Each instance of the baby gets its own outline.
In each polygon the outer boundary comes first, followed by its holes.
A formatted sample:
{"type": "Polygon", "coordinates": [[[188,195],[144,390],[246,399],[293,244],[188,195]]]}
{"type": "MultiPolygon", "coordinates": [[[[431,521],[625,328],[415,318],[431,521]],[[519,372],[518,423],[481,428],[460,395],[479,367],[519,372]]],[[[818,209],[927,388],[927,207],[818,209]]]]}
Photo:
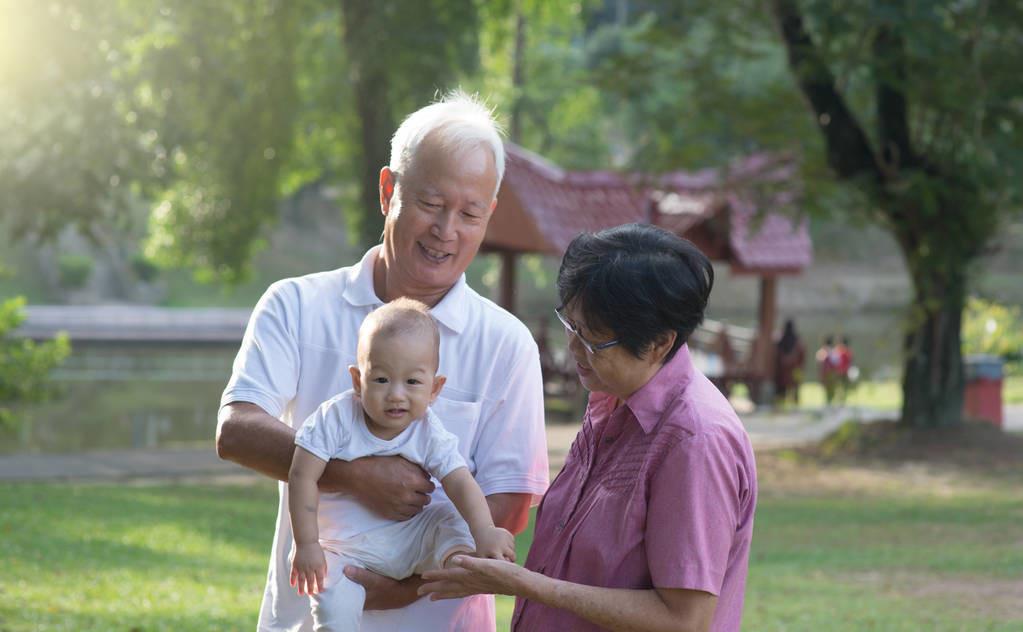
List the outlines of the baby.
{"type": "Polygon", "coordinates": [[[346,578],[342,572],[346,564],[358,565],[398,580],[444,566],[458,552],[514,561],[514,538],[509,531],[495,526],[485,498],[458,451],[458,439],[447,431],[428,407],[438,395],[446,379],[437,374],[439,359],[439,331],[425,304],[409,299],[397,299],[372,312],[360,326],[356,366],[349,367],[354,388],[327,401],[306,420],[295,436],[296,447],[289,475],[289,508],[295,543],[292,555],[291,585],[310,597],[316,630],[358,630],[366,594],[362,586],[346,578]],[[324,494],[321,506],[317,482],[330,458],[349,460],[376,455],[399,455],[420,465],[440,482],[452,503],[433,502],[411,520],[397,522],[381,518],[344,494],[324,494]]]}

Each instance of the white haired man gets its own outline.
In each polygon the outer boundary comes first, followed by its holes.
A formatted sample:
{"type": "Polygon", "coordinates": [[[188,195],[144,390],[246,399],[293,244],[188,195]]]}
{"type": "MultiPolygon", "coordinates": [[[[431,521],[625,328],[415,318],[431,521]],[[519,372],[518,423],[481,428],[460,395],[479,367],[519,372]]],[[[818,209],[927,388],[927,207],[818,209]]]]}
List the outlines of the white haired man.
{"type": "MultiPolygon", "coordinates": [[[[402,295],[428,304],[441,329],[440,369],[448,380],[433,409],[448,430],[458,437],[460,450],[487,499],[496,524],[517,534],[526,526],[530,504],[547,490],[548,476],[539,357],[530,333],[521,322],[468,287],[463,274],[482,243],[504,169],[504,149],[490,111],[471,97],[457,92],[408,116],[393,136],[390,165],[380,169],[380,206],[385,218],[383,241],[353,266],[277,282],[270,287],[254,310],[223,398],[217,433],[218,455],[285,482],[294,449],[295,430],[321,403],[352,387],[346,367],[355,364],[359,324],[373,309],[402,295]]],[[[363,630],[493,630],[496,622],[492,595],[449,602],[417,601],[418,575],[400,582],[349,566],[344,574],[367,588],[363,630]]],[[[377,514],[397,521],[411,518],[432,502],[448,502],[421,468],[399,457],[369,457],[348,462],[331,459],[319,484],[320,492],[348,494],[377,514]]],[[[289,587],[289,559],[293,545],[286,485],[282,483],[276,533],[258,630],[312,630],[308,598],[289,587]]]]}

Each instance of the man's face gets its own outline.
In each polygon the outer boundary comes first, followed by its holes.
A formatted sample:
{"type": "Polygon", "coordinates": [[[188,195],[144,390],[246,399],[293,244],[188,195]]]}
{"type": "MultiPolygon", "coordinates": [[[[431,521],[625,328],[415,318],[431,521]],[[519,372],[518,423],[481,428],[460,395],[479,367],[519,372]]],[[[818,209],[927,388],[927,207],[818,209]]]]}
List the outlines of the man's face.
{"type": "Polygon", "coordinates": [[[483,146],[452,152],[427,136],[421,143],[407,170],[396,177],[387,167],[381,173],[381,204],[385,219],[384,248],[388,263],[397,274],[396,286],[406,293],[426,295],[446,292],[467,268],[481,245],[494,207],[497,176],[491,151],[483,146]]]}

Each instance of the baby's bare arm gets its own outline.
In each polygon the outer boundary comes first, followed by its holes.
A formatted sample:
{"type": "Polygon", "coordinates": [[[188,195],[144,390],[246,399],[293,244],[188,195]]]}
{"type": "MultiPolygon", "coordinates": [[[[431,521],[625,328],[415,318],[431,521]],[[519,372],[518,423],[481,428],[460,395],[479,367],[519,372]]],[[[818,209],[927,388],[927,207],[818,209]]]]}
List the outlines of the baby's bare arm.
{"type": "Polygon", "coordinates": [[[289,494],[289,509],[295,541],[298,545],[318,542],[318,529],[317,516],[319,495],[317,483],[326,466],[326,462],[303,448],[296,446],[288,478],[289,494]]]}
{"type": "Polygon", "coordinates": [[[477,483],[466,467],[460,467],[447,475],[441,482],[445,492],[451,500],[468,525],[474,537],[484,529],[490,527],[494,527],[494,523],[486,499],[477,483]]]}

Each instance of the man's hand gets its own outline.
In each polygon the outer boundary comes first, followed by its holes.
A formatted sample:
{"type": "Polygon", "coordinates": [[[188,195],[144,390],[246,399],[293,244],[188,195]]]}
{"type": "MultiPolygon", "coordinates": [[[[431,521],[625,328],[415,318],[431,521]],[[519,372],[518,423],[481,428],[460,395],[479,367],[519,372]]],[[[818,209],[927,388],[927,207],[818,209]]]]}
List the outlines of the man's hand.
{"type": "Polygon", "coordinates": [[[427,473],[419,466],[399,456],[379,456],[377,457],[365,457],[352,461],[345,477],[348,483],[347,490],[358,502],[383,518],[402,521],[415,517],[430,501],[430,494],[434,491],[435,487],[427,473]]]}
{"type": "Polygon", "coordinates": [[[364,610],[385,610],[401,608],[409,605],[419,599],[418,589],[423,583],[420,577],[416,575],[411,576],[403,580],[395,580],[366,569],[349,565],[344,568],[344,574],[350,580],[363,586],[366,591],[364,610]]]}
{"type": "Polygon", "coordinates": [[[498,527],[490,527],[483,530],[478,536],[474,536],[476,543],[476,556],[493,559],[502,559],[511,562],[515,562],[515,544],[514,537],[508,530],[498,527]]]}

